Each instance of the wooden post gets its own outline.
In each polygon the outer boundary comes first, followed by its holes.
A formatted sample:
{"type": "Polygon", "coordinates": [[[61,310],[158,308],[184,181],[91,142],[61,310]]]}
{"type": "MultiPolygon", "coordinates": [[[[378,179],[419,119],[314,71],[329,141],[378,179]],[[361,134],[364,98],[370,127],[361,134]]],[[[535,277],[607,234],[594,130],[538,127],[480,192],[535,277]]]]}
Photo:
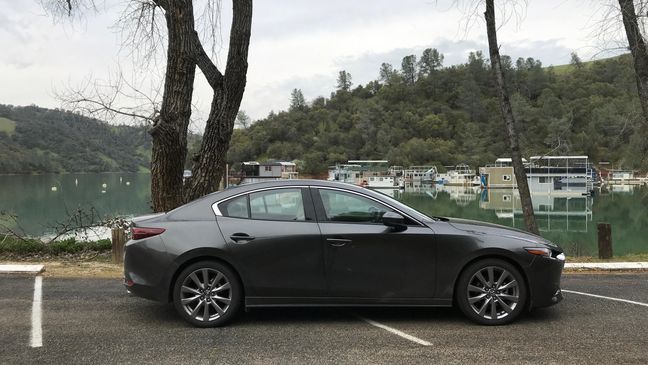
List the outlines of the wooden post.
{"type": "Polygon", "coordinates": [[[612,236],[611,225],[608,223],[598,223],[598,250],[600,259],[610,259],[613,257],[612,240],[612,236]]]}
{"type": "Polygon", "coordinates": [[[123,263],[124,247],[127,240],[126,233],[123,228],[112,228],[112,254],[113,262],[117,264],[123,263]]]}

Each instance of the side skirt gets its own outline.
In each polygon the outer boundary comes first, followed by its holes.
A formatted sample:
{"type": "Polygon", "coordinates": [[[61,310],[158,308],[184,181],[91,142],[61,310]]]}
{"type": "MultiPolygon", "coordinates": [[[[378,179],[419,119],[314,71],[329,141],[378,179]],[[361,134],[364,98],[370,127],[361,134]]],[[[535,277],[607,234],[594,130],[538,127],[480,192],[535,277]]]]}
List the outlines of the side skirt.
{"type": "Polygon", "coordinates": [[[452,299],[426,298],[400,298],[396,299],[374,298],[350,298],[312,297],[306,298],[284,297],[245,297],[245,307],[368,307],[372,306],[385,307],[452,307],[452,299]]]}

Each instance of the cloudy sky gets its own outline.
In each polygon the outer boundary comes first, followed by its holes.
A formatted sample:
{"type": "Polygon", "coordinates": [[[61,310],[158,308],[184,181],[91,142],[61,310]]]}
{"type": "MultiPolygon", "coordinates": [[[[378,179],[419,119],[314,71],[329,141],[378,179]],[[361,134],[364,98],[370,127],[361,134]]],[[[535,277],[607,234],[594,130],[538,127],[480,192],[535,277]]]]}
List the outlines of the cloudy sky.
{"type": "MultiPolygon", "coordinates": [[[[287,108],[290,92],[294,88],[302,89],[307,99],[328,95],[334,89],[337,72],[343,69],[351,73],[354,84],[363,84],[377,78],[379,66],[384,61],[399,67],[402,57],[411,54],[420,55],[424,48],[434,47],[445,55],[445,66],[464,62],[469,52],[477,50],[487,51],[484,23],[478,18],[473,18],[474,22],[467,22],[468,5],[475,1],[465,1],[466,6],[457,9],[449,0],[255,0],[247,86],[242,107],[253,119],[263,118],[272,110],[277,111],[287,108]]],[[[160,64],[133,64],[130,49],[114,25],[127,0],[101,2],[97,13],[89,12],[82,18],[74,21],[56,21],[43,10],[40,0],[0,0],[0,103],[18,105],[36,104],[47,107],[59,107],[60,103],[54,96],[54,92],[90,79],[106,80],[118,67],[132,78],[148,76],[147,85],[156,84],[161,75],[160,64]]],[[[585,60],[609,56],[615,52],[601,52],[601,48],[611,48],[595,36],[600,27],[599,22],[605,10],[600,4],[606,1],[568,0],[534,0],[501,27],[498,36],[503,53],[514,57],[532,57],[541,60],[544,65],[568,64],[571,52],[576,52],[585,60]]],[[[209,89],[198,74],[195,97],[197,125],[208,110],[210,97],[209,89]]],[[[223,0],[221,44],[218,53],[221,66],[226,56],[227,36],[231,14],[231,1],[223,0]]],[[[484,10],[479,6],[479,16],[484,10]]]]}

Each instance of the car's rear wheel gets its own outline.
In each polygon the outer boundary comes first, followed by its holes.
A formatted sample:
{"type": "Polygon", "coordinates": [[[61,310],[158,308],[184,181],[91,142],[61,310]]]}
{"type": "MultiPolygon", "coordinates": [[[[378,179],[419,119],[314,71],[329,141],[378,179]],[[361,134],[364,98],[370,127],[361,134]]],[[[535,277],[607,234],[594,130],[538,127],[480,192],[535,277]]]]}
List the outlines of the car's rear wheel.
{"type": "Polygon", "coordinates": [[[173,298],[175,308],[182,317],[194,326],[203,327],[212,327],[221,326],[230,321],[240,308],[242,296],[242,288],[235,273],[228,267],[218,262],[202,261],[190,265],[182,271],[175,282],[173,298]]]}
{"type": "Polygon", "coordinates": [[[527,288],[523,277],[517,268],[504,260],[494,259],[485,259],[472,264],[463,271],[459,279],[456,290],[456,296],[457,304],[466,316],[477,323],[487,325],[500,325],[509,323],[516,319],[524,309],[527,302],[528,294],[527,288]]]}

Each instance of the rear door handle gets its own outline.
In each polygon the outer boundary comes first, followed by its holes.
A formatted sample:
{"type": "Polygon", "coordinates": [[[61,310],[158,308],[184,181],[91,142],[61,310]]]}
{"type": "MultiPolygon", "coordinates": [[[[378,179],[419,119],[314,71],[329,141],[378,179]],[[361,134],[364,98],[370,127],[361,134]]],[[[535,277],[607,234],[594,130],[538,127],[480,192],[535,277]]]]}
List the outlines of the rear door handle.
{"type": "Polygon", "coordinates": [[[255,239],[256,238],[245,233],[235,233],[230,236],[230,237],[234,242],[241,243],[245,243],[247,242],[255,239]]]}
{"type": "Polygon", "coordinates": [[[337,238],[327,238],[326,240],[329,244],[330,245],[336,247],[340,247],[352,242],[353,241],[349,239],[337,238]]]}

